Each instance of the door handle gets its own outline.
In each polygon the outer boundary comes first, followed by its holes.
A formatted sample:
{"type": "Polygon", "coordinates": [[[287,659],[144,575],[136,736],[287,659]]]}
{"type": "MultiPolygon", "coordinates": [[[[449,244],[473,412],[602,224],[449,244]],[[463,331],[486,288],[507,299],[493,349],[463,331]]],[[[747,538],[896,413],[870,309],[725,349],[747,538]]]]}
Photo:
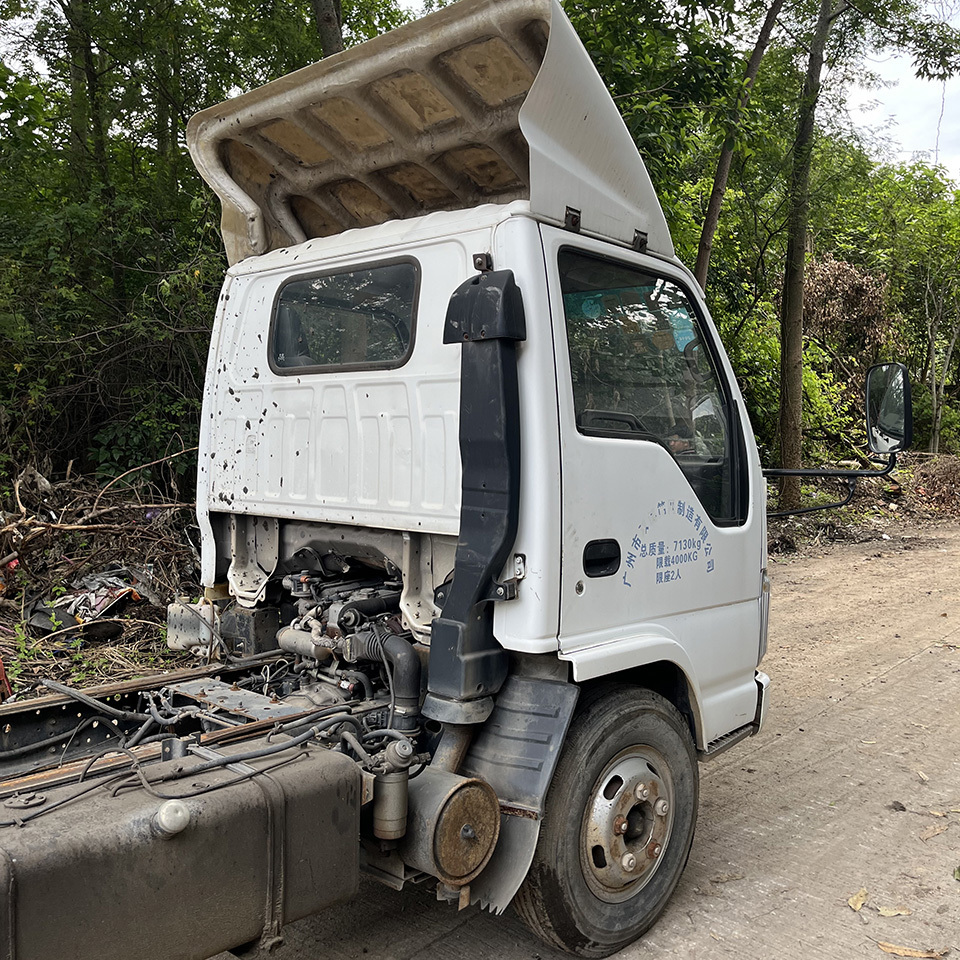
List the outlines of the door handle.
{"type": "Polygon", "coordinates": [[[621,549],[617,540],[613,539],[591,540],[585,547],[583,553],[583,569],[587,577],[596,578],[614,575],[619,570],[621,559],[621,549]]]}

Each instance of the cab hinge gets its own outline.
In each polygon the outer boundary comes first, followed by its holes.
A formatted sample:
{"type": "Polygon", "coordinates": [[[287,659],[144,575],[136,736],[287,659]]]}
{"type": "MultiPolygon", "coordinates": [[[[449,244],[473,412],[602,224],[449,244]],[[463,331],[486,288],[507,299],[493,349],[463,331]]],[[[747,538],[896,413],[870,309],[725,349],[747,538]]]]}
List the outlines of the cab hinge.
{"type": "Polygon", "coordinates": [[[581,225],[581,211],[568,206],[565,210],[564,228],[572,232],[579,233],[581,225]]]}

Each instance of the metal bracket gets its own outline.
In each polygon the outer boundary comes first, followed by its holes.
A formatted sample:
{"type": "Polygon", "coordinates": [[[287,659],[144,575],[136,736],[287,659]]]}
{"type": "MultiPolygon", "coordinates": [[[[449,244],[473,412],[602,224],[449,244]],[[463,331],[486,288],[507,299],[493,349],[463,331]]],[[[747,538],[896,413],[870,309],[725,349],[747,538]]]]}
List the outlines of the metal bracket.
{"type": "Polygon", "coordinates": [[[491,253],[475,253],[472,257],[474,268],[481,272],[490,272],[493,268],[493,262],[491,253]]]}
{"type": "Polygon", "coordinates": [[[635,229],[632,245],[633,250],[639,253],[646,253],[648,244],[648,232],[637,229],[635,229]]]}
{"type": "Polygon", "coordinates": [[[564,228],[575,233],[579,233],[581,224],[581,211],[577,209],[568,206],[565,210],[564,228]]]}
{"type": "Polygon", "coordinates": [[[795,469],[773,468],[763,468],[762,475],[766,478],[795,477],[804,477],[818,479],[842,479],[847,482],[848,490],[847,495],[844,499],[836,502],[803,508],[766,513],[768,517],[779,517],[806,514],[844,506],[851,502],[854,495],[857,480],[862,477],[886,477],[893,471],[897,461],[897,452],[891,452],[887,464],[880,469],[859,469],[849,470],[806,468],[795,469]]]}
{"type": "MultiPolygon", "coordinates": [[[[518,581],[524,577],[518,567],[518,575],[505,581],[494,581],[489,592],[479,599],[479,603],[503,601],[515,599],[518,594],[518,581]]],[[[442,611],[450,585],[444,584],[435,591],[434,598],[435,603],[442,611]]]]}
{"type": "Polygon", "coordinates": [[[3,802],[4,807],[12,809],[26,809],[44,804],[47,797],[43,794],[30,792],[25,794],[16,794],[3,802]]]}
{"type": "Polygon", "coordinates": [[[766,513],[768,518],[776,518],[788,516],[801,515],[829,509],[839,508],[845,506],[851,502],[855,493],[858,477],[848,477],[846,479],[848,490],[846,497],[835,502],[797,509],[771,512],[766,513]]]}
{"type": "Polygon", "coordinates": [[[518,581],[515,577],[502,582],[494,580],[490,593],[483,599],[489,601],[496,601],[511,600],[516,598],[518,593],[518,581]]]}

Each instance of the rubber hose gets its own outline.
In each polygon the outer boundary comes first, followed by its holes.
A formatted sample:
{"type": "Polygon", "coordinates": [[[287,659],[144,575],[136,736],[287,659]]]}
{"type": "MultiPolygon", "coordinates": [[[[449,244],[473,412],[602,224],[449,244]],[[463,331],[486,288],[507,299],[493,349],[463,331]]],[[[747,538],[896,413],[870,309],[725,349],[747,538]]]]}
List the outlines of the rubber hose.
{"type": "Polygon", "coordinates": [[[418,727],[421,660],[410,643],[393,633],[383,638],[372,632],[355,633],[354,639],[357,658],[387,662],[392,670],[396,706],[399,713],[393,725],[398,731],[411,731],[418,727]]]}

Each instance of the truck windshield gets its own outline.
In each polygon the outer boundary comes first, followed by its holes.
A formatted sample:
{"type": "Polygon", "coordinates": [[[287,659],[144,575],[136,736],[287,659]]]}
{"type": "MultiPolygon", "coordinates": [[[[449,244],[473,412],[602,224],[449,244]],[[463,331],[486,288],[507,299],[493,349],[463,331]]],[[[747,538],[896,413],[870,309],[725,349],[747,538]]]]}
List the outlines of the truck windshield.
{"type": "Polygon", "coordinates": [[[415,316],[419,273],[417,265],[410,260],[298,279],[283,284],[276,302],[271,337],[271,360],[275,372],[307,372],[303,368],[322,368],[326,372],[342,368],[393,367],[402,364],[410,353],[415,316]]]}
{"type": "Polygon", "coordinates": [[[723,523],[737,522],[739,512],[734,480],[734,457],[727,400],[695,308],[685,291],[674,281],[628,265],[566,248],[559,253],[559,264],[577,427],[583,435],[657,442],[673,456],[713,521],[723,523]]]}

